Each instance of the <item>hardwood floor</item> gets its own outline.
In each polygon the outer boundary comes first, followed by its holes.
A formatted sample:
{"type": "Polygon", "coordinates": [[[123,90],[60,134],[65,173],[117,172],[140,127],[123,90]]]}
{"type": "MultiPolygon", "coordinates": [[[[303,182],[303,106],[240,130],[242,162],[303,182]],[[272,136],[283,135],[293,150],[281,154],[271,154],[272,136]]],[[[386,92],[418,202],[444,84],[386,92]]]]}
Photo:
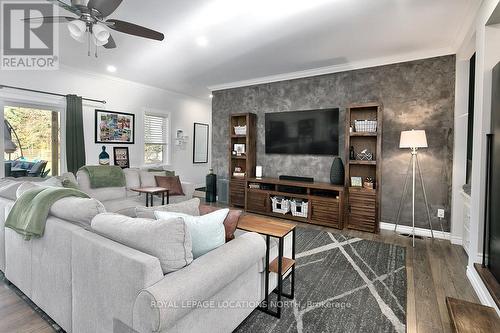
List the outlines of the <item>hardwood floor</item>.
{"type": "MultiPolygon", "coordinates": [[[[411,247],[411,239],[396,234],[390,231],[382,230],[378,235],[350,230],[339,230],[299,223],[300,226],[329,231],[335,233],[341,233],[360,238],[395,244],[406,247],[407,251],[407,277],[408,281],[407,316],[407,333],[446,332],[452,332],[446,302],[446,297],[453,297],[472,302],[480,303],[466,276],[467,257],[463,249],[444,240],[416,239],[415,248],[411,247]]],[[[0,282],[0,332],[14,332],[18,333],[39,332],[53,332],[52,328],[4,282],[0,282]]]]}

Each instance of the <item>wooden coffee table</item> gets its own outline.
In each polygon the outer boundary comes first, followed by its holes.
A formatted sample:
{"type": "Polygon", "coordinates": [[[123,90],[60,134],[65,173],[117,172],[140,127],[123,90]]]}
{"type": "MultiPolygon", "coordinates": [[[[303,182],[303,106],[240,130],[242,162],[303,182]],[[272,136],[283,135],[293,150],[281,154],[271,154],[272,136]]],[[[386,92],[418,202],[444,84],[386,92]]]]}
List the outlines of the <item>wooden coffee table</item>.
{"type": "Polygon", "coordinates": [[[263,304],[260,305],[259,309],[280,319],[282,305],[281,298],[283,296],[293,300],[294,296],[295,272],[295,254],[296,232],[296,225],[282,222],[273,219],[251,215],[244,215],[239,220],[237,228],[243,230],[251,232],[255,232],[266,236],[266,258],[265,262],[266,266],[265,271],[266,276],[265,283],[265,298],[263,304]],[[273,272],[278,274],[277,301],[277,311],[272,311],[269,307],[269,272],[273,272]],[[270,248],[270,237],[278,238],[278,257],[269,264],[270,248]],[[292,234],[292,258],[284,257],[284,238],[291,232],[292,234]],[[283,282],[285,274],[291,269],[291,273],[287,276],[291,277],[291,290],[290,294],[283,293],[283,282]]]}
{"type": "Polygon", "coordinates": [[[166,193],[167,204],[169,204],[169,189],[161,187],[143,187],[145,188],[140,188],[130,189],[133,191],[146,194],[146,207],[153,207],[154,204],[153,197],[156,194],[161,194],[162,198],[162,205],[166,204],[165,203],[165,195],[166,193]],[[150,198],[150,206],[149,203],[149,196],[150,198]]]}

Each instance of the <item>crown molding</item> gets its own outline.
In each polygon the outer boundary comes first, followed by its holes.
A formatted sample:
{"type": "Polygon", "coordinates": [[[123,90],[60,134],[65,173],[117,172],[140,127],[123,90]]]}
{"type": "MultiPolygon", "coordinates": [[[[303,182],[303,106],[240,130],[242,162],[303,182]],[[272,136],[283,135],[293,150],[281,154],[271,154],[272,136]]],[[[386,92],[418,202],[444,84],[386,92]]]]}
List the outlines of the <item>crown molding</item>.
{"type": "Polygon", "coordinates": [[[251,79],[232,82],[209,86],[208,89],[213,92],[222,90],[255,85],[276,82],[316,76],[341,72],[360,69],[400,63],[443,56],[448,55],[455,54],[451,47],[401,54],[385,57],[369,59],[365,60],[342,64],[311,69],[274,75],[267,76],[251,79]]]}

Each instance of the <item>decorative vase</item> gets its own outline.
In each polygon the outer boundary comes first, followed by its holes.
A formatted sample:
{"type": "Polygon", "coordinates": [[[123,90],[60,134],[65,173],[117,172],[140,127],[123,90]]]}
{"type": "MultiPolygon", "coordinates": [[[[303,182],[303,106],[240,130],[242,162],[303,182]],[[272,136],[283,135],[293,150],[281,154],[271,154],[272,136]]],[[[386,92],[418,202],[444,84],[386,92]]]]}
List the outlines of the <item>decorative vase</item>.
{"type": "Polygon", "coordinates": [[[344,185],[344,180],[345,174],[344,165],[341,158],[337,156],[333,160],[330,173],[330,180],[332,184],[337,185],[344,185]]]}
{"type": "Polygon", "coordinates": [[[214,202],[216,201],[217,189],[217,185],[216,187],[217,181],[217,177],[213,172],[213,168],[212,170],[211,168],[209,173],[206,177],[206,185],[205,198],[206,202],[214,202]]]}
{"type": "Polygon", "coordinates": [[[104,146],[102,146],[102,151],[99,155],[99,165],[110,165],[110,157],[108,153],[106,151],[106,147],[104,146]]]}

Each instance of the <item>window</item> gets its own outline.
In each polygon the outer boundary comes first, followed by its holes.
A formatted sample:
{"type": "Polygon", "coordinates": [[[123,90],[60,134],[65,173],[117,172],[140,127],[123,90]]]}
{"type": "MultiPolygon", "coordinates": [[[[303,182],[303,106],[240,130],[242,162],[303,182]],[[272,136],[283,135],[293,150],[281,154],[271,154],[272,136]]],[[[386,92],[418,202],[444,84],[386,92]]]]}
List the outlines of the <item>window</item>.
{"type": "Polygon", "coordinates": [[[168,164],[168,136],[167,129],[168,117],[166,116],[150,115],[146,114],[144,119],[145,145],[144,150],[145,164],[168,164]]]}
{"type": "Polygon", "coordinates": [[[60,117],[59,112],[47,109],[17,106],[5,106],[4,109],[4,150],[4,161],[7,161],[6,170],[6,176],[25,176],[32,170],[31,175],[35,176],[58,175],[60,168],[60,117]],[[37,164],[36,170],[31,169],[37,164]]]}

